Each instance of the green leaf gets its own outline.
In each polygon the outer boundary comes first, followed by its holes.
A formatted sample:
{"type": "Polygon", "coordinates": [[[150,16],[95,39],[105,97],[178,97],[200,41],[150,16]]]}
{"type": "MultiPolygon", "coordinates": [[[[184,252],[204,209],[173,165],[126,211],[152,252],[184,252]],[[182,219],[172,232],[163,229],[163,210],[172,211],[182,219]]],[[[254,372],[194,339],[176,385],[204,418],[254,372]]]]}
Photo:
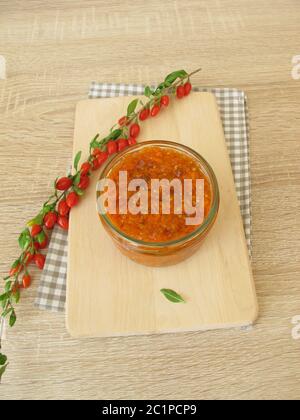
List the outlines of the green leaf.
{"type": "Polygon", "coordinates": [[[77,170],[79,161],[80,161],[81,156],[82,152],[80,150],[76,155],[74,159],[74,167],[77,172],[77,170]]]}
{"type": "Polygon", "coordinates": [[[122,134],[122,130],[121,129],[117,129],[113,131],[112,131],[108,137],[105,139],[110,140],[115,140],[122,134]]]}
{"type": "Polygon", "coordinates": [[[12,294],[12,297],[16,304],[19,302],[20,298],[20,290],[17,290],[16,292],[12,294]]]}
{"type": "Polygon", "coordinates": [[[43,221],[43,215],[44,217],[43,213],[40,213],[35,219],[35,224],[37,224],[42,225],[43,221]]]}
{"type": "Polygon", "coordinates": [[[5,309],[1,315],[4,319],[9,313],[13,311],[13,309],[14,308],[10,307],[6,309],[6,311],[5,309]]]}
{"type": "Polygon", "coordinates": [[[16,317],[15,311],[12,311],[12,312],[9,319],[9,323],[10,327],[13,327],[15,323],[17,318],[16,317]]]}
{"type": "Polygon", "coordinates": [[[19,258],[15,260],[11,267],[12,268],[16,268],[20,262],[20,258],[19,258]]]}
{"type": "Polygon", "coordinates": [[[11,291],[10,290],[12,284],[12,281],[7,281],[5,285],[5,292],[11,291]]]}
{"type": "Polygon", "coordinates": [[[116,123],[110,128],[110,131],[111,133],[118,124],[116,123]]]}
{"type": "Polygon", "coordinates": [[[84,193],[85,192],[76,186],[73,186],[73,189],[76,193],[77,194],[80,196],[82,196],[84,193]]]}
{"type": "Polygon", "coordinates": [[[161,293],[171,302],[176,303],[184,303],[185,301],[178,293],[171,289],[160,289],[161,293]]]}
{"type": "Polygon", "coordinates": [[[7,300],[10,296],[12,294],[9,292],[7,292],[1,295],[0,296],[0,302],[7,300]]]}
{"type": "Polygon", "coordinates": [[[98,146],[98,142],[97,140],[99,136],[99,133],[97,133],[95,137],[94,137],[90,143],[90,149],[93,148],[97,147],[98,146]]]}
{"type": "Polygon", "coordinates": [[[28,228],[25,228],[20,235],[18,240],[20,248],[24,250],[25,249],[27,248],[31,241],[31,238],[30,233],[28,228]]]}
{"type": "MultiPolygon", "coordinates": [[[[51,205],[45,204],[47,205],[44,205],[42,210],[39,216],[40,216],[44,217],[46,214],[54,209],[55,205],[51,205]]],[[[41,223],[38,224],[42,224],[43,220],[43,218],[41,222],[41,223]]]]}
{"type": "Polygon", "coordinates": [[[74,180],[74,185],[78,185],[78,184],[80,181],[81,177],[81,173],[79,172],[75,175],[74,180]]]}
{"type": "Polygon", "coordinates": [[[8,365],[8,363],[0,367],[0,382],[1,380],[1,379],[3,375],[4,374],[6,369],[8,365]]]}
{"type": "MultiPolygon", "coordinates": [[[[43,203],[43,208],[45,208],[51,200],[55,198],[56,197],[55,193],[51,195],[46,202],[43,203]]],[[[50,206],[52,207],[53,205],[51,204],[50,206]]],[[[57,182],[57,179],[56,180],[57,182]]],[[[56,182],[55,183],[56,185],[56,182]]]]}
{"type": "Polygon", "coordinates": [[[42,231],[38,234],[37,234],[35,238],[36,238],[39,244],[40,244],[45,240],[46,236],[44,232],[45,231],[42,231]]]}
{"type": "Polygon", "coordinates": [[[134,99],[134,100],[130,102],[127,108],[127,116],[131,116],[131,114],[133,114],[135,110],[139,100],[138,99],[134,99]]]}
{"type": "Polygon", "coordinates": [[[0,353],[0,364],[1,366],[6,364],[7,360],[7,356],[3,355],[5,354],[0,353]]]}
{"type": "Polygon", "coordinates": [[[160,91],[166,87],[165,84],[165,82],[161,83],[157,86],[157,87],[154,93],[155,96],[157,94],[160,93],[160,91]]]}
{"type": "Polygon", "coordinates": [[[27,221],[27,226],[31,227],[32,225],[36,224],[41,225],[43,222],[43,215],[41,211],[37,216],[28,222],[27,221]]]}
{"type": "Polygon", "coordinates": [[[178,70],[180,71],[175,71],[166,76],[165,81],[168,85],[171,85],[177,78],[181,78],[182,79],[188,75],[186,71],[184,70],[178,70]]]}
{"type": "Polygon", "coordinates": [[[35,254],[35,249],[32,245],[32,247],[30,247],[28,251],[31,255],[35,254]]]}
{"type": "Polygon", "coordinates": [[[153,93],[152,89],[148,86],[146,86],[144,92],[144,94],[145,96],[150,98],[151,97],[153,93]]]}

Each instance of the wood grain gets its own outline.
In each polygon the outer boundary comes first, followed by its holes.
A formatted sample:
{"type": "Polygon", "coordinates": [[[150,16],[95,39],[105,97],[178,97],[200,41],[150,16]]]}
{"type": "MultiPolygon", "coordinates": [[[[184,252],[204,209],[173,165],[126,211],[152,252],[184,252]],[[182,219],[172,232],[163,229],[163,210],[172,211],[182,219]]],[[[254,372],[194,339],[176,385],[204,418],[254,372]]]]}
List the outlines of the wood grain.
{"type": "MultiPolygon", "coordinates": [[[[68,330],[73,337],[102,337],[170,332],[182,332],[247,326],[255,321],[258,313],[256,297],[240,211],[235,189],[232,171],[216,100],[212,93],[191,93],[188,99],[169,105],[168,112],[162,112],[155,122],[148,120],[144,125],[139,141],[162,139],[178,142],[196,150],[211,164],[217,178],[220,192],[220,207],[216,223],[197,253],[188,259],[174,266],[157,268],[140,265],[130,260],[119,252],[100,223],[95,207],[97,176],[93,176],[90,187],[81,203],[71,214],[68,244],[68,268],[66,317],[68,330]],[[158,290],[163,288],[172,288],[187,298],[187,305],[171,305],[158,290]]],[[[76,108],[74,143],[74,157],[79,149],[87,156],[89,145],[87,138],[93,138],[94,133],[108,131],[115,121],[114,115],[123,115],[128,103],[128,97],[79,101],[76,108]]]]}
{"type": "Polygon", "coordinates": [[[251,131],[252,208],[253,218],[253,271],[259,299],[260,317],[253,330],[177,334],[141,337],[78,340],[70,339],[65,329],[63,314],[41,312],[33,307],[39,275],[36,271],[33,288],[28,290],[18,308],[18,321],[14,329],[8,332],[5,348],[11,362],[0,389],[0,398],[169,398],[300,399],[300,376],[299,341],[291,339],[292,317],[300,314],[300,218],[299,165],[300,153],[299,130],[300,81],[291,79],[292,57],[299,54],[300,36],[299,29],[300,5],[297,0],[273,0],[173,1],[83,1],[0,0],[0,55],[5,56],[7,80],[0,80],[0,172],[1,186],[0,209],[0,272],[4,275],[18,252],[16,238],[25,221],[33,215],[50,192],[53,179],[64,172],[71,156],[75,105],[78,100],[85,99],[90,81],[157,83],[167,72],[180,67],[191,70],[200,66],[204,69],[193,81],[201,86],[232,86],[244,89],[248,94],[251,131]]]}

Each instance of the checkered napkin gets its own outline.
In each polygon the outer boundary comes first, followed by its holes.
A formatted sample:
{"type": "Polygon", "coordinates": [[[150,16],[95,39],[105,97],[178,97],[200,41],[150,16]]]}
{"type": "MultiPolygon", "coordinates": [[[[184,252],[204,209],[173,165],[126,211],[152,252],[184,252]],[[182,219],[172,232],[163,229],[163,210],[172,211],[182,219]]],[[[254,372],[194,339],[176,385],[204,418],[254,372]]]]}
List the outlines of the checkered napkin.
{"type": "MultiPolygon", "coordinates": [[[[247,109],[246,97],[244,92],[234,89],[225,89],[217,88],[211,89],[195,88],[194,91],[210,91],[216,96],[223,124],[224,131],[233,171],[237,193],[239,199],[249,253],[251,254],[251,237],[250,178],[248,132],[247,109]]],[[[36,306],[42,309],[46,309],[56,311],[61,311],[65,310],[66,288],[67,256],[67,233],[56,226],[53,230],[46,261],[38,290],[36,302],[36,306]]],[[[89,98],[96,98],[137,95],[143,94],[144,90],[144,86],[139,85],[109,84],[97,83],[93,82],[90,87],[89,98]]]]}

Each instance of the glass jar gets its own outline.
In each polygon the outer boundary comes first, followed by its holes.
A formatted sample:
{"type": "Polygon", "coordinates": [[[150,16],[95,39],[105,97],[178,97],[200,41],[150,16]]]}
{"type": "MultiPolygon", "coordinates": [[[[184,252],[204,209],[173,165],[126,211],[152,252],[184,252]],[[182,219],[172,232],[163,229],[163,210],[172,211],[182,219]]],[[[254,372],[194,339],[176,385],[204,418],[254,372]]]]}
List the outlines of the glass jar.
{"type": "MultiPolygon", "coordinates": [[[[109,178],[109,174],[114,167],[127,155],[151,146],[166,148],[170,148],[176,151],[189,155],[199,166],[209,181],[211,190],[211,202],[210,209],[202,224],[190,233],[185,236],[178,239],[164,242],[146,242],[129,237],[116,226],[112,222],[106,213],[98,213],[101,221],[105,229],[119,250],[128,257],[138,263],[149,266],[166,266],[176,264],[191,256],[199,247],[211,229],[217,217],[219,206],[219,190],[216,177],[211,167],[203,157],[190,148],[181,144],[168,141],[156,140],[143,142],[130,147],[117,154],[105,165],[100,176],[99,181],[109,178]]],[[[99,191],[97,186],[97,199],[99,196],[99,191]]]]}

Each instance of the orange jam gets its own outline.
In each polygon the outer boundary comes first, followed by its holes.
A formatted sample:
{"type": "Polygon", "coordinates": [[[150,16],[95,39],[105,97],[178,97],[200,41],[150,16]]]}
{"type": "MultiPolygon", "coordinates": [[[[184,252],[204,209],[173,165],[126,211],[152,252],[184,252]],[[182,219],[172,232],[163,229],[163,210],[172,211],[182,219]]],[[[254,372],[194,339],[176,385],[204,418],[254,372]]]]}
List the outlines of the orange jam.
{"type": "MultiPolygon", "coordinates": [[[[156,146],[149,146],[126,155],[113,167],[107,175],[108,178],[114,181],[117,187],[117,197],[116,214],[107,214],[113,225],[129,237],[146,242],[167,242],[179,239],[184,237],[197,229],[201,225],[187,225],[185,208],[182,202],[182,214],[175,214],[174,209],[174,192],[172,188],[170,191],[170,214],[163,214],[161,203],[161,190],[159,197],[160,206],[159,210],[159,214],[151,214],[151,179],[166,179],[170,181],[174,179],[179,179],[183,183],[185,179],[192,179],[192,204],[196,205],[196,179],[204,180],[204,219],[208,215],[211,205],[212,195],[210,183],[207,177],[196,160],[187,154],[173,149],[156,146]],[[148,214],[132,214],[129,212],[126,214],[119,214],[119,171],[127,171],[127,183],[134,179],[141,179],[145,180],[148,186],[148,197],[149,209],[148,214]]],[[[127,200],[135,193],[127,191],[127,200]]]]}

